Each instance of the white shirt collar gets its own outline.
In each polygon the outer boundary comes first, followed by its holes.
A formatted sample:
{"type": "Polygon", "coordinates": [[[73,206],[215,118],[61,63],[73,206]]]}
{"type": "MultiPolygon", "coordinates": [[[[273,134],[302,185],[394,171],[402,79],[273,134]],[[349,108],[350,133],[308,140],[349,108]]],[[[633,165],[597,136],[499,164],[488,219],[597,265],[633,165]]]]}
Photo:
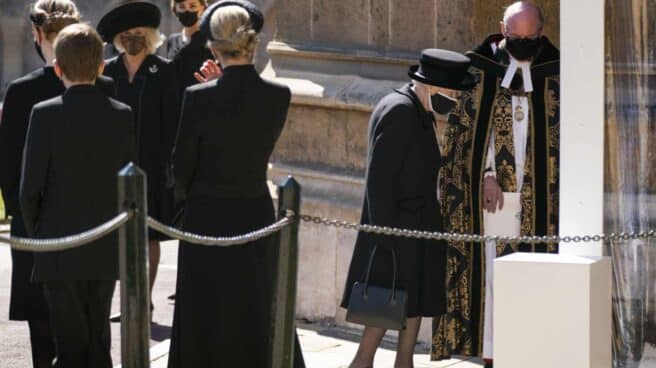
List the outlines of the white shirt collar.
{"type": "Polygon", "coordinates": [[[533,86],[530,67],[531,67],[531,61],[519,61],[510,55],[510,65],[509,65],[504,78],[501,84],[502,88],[509,88],[514,77],[518,70],[521,69],[525,92],[533,92],[533,86]]]}
{"type": "MultiPolygon", "coordinates": [[[[510,63],[507,70],[501,85],[504,88],[509,88],[516,73],[519,68],[522,72],[522,77],[524,84],[524,91],[528,93],[533,91],[533,86],[530,68],[532,62],[526,61],[520,61],[516,60],[513,56],[509,54],[510,59],[510,63]]],[[[492,43],[491,46],[494,55],[497,53],[498,47],[497,43],[492,43]]]]}

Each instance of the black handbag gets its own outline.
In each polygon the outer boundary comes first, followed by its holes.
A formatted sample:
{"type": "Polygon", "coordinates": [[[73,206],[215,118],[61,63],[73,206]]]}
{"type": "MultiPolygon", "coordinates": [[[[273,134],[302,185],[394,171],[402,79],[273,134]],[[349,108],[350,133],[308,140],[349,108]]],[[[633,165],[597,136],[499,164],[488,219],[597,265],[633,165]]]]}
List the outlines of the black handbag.
{"type": "Polygon", "coordinates": [[[395,250],[391,249],[393,261],[393,277],[391,289],[369,285],[369,278],[372,266],[378,245],[375,245],[371,254],[364,283],[358,282],[354,283],[350,296],[346,319],[349,322],[368,326],[394,330],[401,330],[405,329],[407,320],[407,293],[402,290],[397,290],[396,286],[397,276],[397,260],[395,250]]]}

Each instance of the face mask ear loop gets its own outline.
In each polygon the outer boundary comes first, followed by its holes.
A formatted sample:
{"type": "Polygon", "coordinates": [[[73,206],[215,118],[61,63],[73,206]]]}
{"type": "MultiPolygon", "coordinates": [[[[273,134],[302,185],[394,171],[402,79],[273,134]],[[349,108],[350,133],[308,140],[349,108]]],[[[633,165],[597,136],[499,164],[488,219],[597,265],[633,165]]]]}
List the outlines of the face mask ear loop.
{"type": "Polygon", "coordinates": [[[432,103],[432,96],[429,90],[426,91],[426,92],[428,96],[427,97],[430,110],[430,112],[435,112],[435,109],[432,103]]]}

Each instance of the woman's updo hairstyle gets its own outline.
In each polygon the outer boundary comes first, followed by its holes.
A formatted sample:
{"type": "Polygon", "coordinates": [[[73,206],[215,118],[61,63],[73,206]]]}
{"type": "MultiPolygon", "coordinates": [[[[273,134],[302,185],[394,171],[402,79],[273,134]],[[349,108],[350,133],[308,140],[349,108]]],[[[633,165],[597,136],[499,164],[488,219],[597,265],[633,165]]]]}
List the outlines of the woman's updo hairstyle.
{"type": "Polygon", "coordinates": [[[38,0],[32,5],[30,13],[30,19],[34,25],[42,31],[48,41],[53,41],[59,32],[66,26],[80,22],[80,15],[76,6],[71,0],[38,0]]]}
{"type": "Polygon", "coordinates": [[[254,29],[248,12],[240,6],[225,6],[216,10],[212,16],[210,22],[210,27],[212,35],[211,47],[223,56],[229,58],[252,57],[258,42],[257,33],[254,29]]]}

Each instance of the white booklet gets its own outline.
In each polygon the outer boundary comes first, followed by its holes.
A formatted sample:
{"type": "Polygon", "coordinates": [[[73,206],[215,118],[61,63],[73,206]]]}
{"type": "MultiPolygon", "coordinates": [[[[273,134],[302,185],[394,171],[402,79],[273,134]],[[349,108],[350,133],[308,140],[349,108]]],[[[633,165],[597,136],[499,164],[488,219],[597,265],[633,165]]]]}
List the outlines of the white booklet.
{"type": "Polygon", "coordinates": [[[499,210],[499,209],[494,213],[490,213],[486,210],[484,210],[484,228],[486,236],[516,236],[520,235],[521,227],[521,214],[522,210],[521,203],[521,193],[516,193],[504,192],[504,202],[503,209],[499,210]]]}

